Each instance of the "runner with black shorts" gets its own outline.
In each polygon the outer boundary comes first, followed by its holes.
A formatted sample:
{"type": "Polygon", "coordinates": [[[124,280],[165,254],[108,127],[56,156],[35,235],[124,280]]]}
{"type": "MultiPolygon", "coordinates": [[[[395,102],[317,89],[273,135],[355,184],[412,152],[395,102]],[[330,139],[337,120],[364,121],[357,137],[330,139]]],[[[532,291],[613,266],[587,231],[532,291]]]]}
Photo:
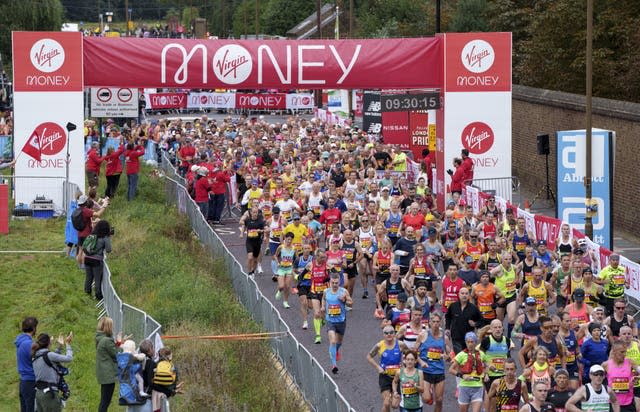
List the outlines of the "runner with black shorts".
{"type": "Polygon", "coordinates": [[[245,232],[246,234],[246,251],[248,255],[247,271],[250,276],[254,274],[255,272],[260,254],[264,236],[265,222],[261,214],[257,205],[254,205],[251,209],[246,219],[240,221],[242,229],[240,233],[241,238],[245,232]]]}
{"type": "Polygon", "coordinates": [[[402,350],[404,350],[404,344],[397,339],[395,329],[390,325],[383,327],[383,339],[373,346],[367,355],[367,361],[375,368],[378,373],[379,386],[382,398],[382,412],[390,412],[391,408],[392,394],[392,385],[395,374],[399,372],[402,362],[402,350]],[[376,355],[380,359],[378,364],[375,359],[376,355]]]}
{"type": "Polygon", "coordinates": [[[311,302],[308,298],[310,293],[311,281],[311,273],[303,270],[312,262],[313,256],[311,253],[313,247],[309,244],[304,244],[302,254],[296,257],[294,264],[294,277],[297,282],[296,287],[298,291],[301,315],[303,320],[302,329],[308,329],[308,310],[310,307],[311,302]]]}
{"type": "Polygon", "coordinates": [[[358,264],[363,257],[363,252],[358,241],[354,240],[354,235],[352,230],[345,230],[343,234],[343,241],[341,249],[344,251],[344,256],[346,260],[346,266],[343,270],[347,277],[346,282],[346,288],[351,296],[353,294],[356,278],[358,274],[358,264]]]}

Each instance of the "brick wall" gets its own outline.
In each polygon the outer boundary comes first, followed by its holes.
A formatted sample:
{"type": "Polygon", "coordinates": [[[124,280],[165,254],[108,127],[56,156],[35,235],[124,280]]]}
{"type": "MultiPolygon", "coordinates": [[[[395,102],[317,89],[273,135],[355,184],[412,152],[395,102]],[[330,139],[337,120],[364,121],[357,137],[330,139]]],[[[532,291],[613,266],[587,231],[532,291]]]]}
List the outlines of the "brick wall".
{"type": "MultiPolygon", "coordinates": [[[[512,174],[520,178],[522,187],[535,194],[545,183],[545,157],[537,154],[536,136],[541,133],[549,133],[551,153],[549,157],[550,171],[550,182],[555,193],[556,171],[556,144],[554,132],[560,130],[585,129],[585,98],[581,96],[514,85],[513,96],[513,159],[512,174]]],[[[593,128],[612,130],[616,132],[615,167],[613,194],[613,220],[614,228],[628,233],[640,234],[640,217],[637,203],[640,198],[640,114],[640,104],[600,99],[593,99],[593,128]]]]}

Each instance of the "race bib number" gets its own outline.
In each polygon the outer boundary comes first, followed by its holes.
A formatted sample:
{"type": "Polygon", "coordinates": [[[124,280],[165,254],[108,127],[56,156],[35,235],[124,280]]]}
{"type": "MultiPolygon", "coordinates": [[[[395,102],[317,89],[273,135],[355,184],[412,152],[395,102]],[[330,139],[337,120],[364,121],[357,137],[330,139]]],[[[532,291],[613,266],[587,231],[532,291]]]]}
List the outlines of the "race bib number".
{"type": "Polygon", "coordinates": [[[272,230],[271,233],[273,238],[280,238],[282,234],[282,230],[280,229],[276,230],[272,230]]]}
{"type": "Polygon", "coordinates": [[[398,301],[398,295],[396,294],[389,294],[388,297],[388,304],[391,305],[396,305],[398,301]]]}
{"type": "Polygon", "coordinates": [[[386,374],[390,376],[395,376],[395,374],[399,371],[400,367],[400,365],[387,365],[385,369],[385,374],[386,374]]]}
{"type": "Polygon", "coordinates": [[[329,304],[328,307],[328,311],[327,311],[329,316],[340,316],[341,314],[342,308],[341,310],[341,305],[337,304],[329,304]]]}
{"type": "Polygon", "coordinates": [[[512,293],[516,291],[516,283],[513,281],[506,283],[506,292],[508,293],[512,293]]]}
{"type": "Polygon", "coordinates": [[[479,307],[479,309],[482,314],[487,314],[492,312],[493,310],[492,305],[488,304],[480,304],[479,307]]]}
{"type": "Polygon", "coordinates": [[[418,390],[414,383],[410,382],[406,382],[402,384],[402,394],[405,396],[414,396],[418,394],[418,390]]]}
{"type": "MultiPolygon", "coordinates": [[[[517,411],[518,409],[518,405],[502,405],[500,410],[502,411],[500,412],[506,412],[517,411]]],[[[557,412],[557,409],[556,410],[557,412]]]]}
{"type": "Polygon", "coordinates": [[[414,269],[414,273],[417,275],[424,275],[426,273],[426,269],[423,267],[415,267],[414,269]]]}
{"type": "Polygon", "coordinates": [[[625,276],[622,274],[618,274],[613,276],[612,283],[617,286],[621,286],[624,285],[625,281],[625,276]]]}
{"type": "Polygon", "coordinates": [[[566,358],[566,363],[568,364],[572,363],[571,364],[575,363],[576,359],[576,354],[572,352],[573,353],[568,353],[567,357],[566,358]]]}
{"type": "Polygon", "coordinates": [[[427,359],[430,360],[434,361],[438,361],[442,359],[442,350],[438,348],[429,348],[427,354],[427,359]]]}
{"type": "Polygon", "coordinates": [[[346,259],[348,260],[352,260],[354,256],[354,253],[351,251],[347,251],[345,254],[346,259]]]}
{"type": "Polygon", "coordinates": [[[248,238],[257,238],[259,237],[259,233],[258,229],[249,229],[248,234],[248,238]]]}
{"type": "Polygon", "coordinates": [[[322,293],[327,287],[327,285],[323,283],[319,284],[316,284],[315,287],[315,291],[318,293],[322,293]]]}
{"type": "Polygon", "coordinates": [[[616,377],[617,378],[612,378],[611,384],[612,390],[616,393],[625,393],[629,391],[630,387],[630,383],[628,378],[616,377]]]}
{"type": "Polygon", "coordinates": [[[503,358],[495,358],[491,360],[491,364],[495,369],[496,372],[502,372],[504,371],[505,359],[503,358]]]}
{"type": "Polygon", "coordinates": [[[389,230],[391,234],[397,235],[399,228],[399,226],[395,224],[392,224],[389,230]]]}

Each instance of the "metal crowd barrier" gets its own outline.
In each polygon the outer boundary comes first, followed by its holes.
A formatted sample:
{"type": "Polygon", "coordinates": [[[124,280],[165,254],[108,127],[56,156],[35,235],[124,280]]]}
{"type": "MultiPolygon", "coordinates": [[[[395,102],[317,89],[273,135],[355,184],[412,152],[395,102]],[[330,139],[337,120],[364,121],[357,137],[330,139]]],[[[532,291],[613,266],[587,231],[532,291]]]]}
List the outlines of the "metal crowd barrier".
{"type": "Polygon", "coordinates": [[[490,193],[503,198],[510,202],[517,204],[522,204],[520,192],[520,182],[518,177],[511,176],[509,177],[488,178],[478,179],[474,179],[471,181],[465,181],[465,185],[472,186],[483,192],[490,193]]]}
{"type": "Polygon", "coordinates": [[[180,212],[187,215],[194,231],[208,250],[212,257],[222,259],[225,268],[231,279],[235,291],[239,299],[256,321],[262,324],[265,329],[271,332],[288,332],[282,338],[272,339],[270,343],[275,356],[286,369],[293,383],[301,393],[307,402],[315,411],[340,412],[349,412],[354,411],[341,393],[335,381],[327,374],[319,363],[295,337],[270,301],[263,295],[255,281],[245,273],[242,266],[228,249],[224,243],[206,222],[197,205],[189,195],[183,184],[184,180],[178,175],[167,157],[163,155],[162,167],[166,176],[165,190],[167,201],[176,206],[180,212]]]}

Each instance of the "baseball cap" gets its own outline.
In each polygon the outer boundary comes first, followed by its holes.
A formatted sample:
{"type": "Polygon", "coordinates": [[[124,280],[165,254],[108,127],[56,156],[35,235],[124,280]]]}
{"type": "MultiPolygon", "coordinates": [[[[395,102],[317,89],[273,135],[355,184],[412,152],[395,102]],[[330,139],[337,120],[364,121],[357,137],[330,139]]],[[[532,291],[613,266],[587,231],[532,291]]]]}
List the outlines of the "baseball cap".
{"type": "Polygon", "coordinates": [[[525,299],[525,304],[528,305],[535,305],[536,303],[536,299],[533,297],[530,296],[525,299]]]}
{"type": "Polygon", "coordinates": [[[275,214],[279,214],[280,212],[280,208],[278,206],[274,206],[272,210],[272,213],[275,214]]]}
{"type": "Polygon", "coordinates": [[[587,267],[583,268],[582,272],[583,274],[586,273],[593,273],[592,268],[590,267],[587,267]]]}
{"type": "Polygon", "coordinates": [[[399,293],[397,298],[398,300],[398,302],[407,302],[408,298],[407,294],[403,292],[402,292],[400,293],[399,293]]]}
{"type": "Polygon", "coordinates": [[[437,229],[433,227],[430,227],[428,230],[428,234],[430,235],[437,234],[437,229]]]}
{"type": "Polygon", "coordinates": [[[583,289],[579,288],[573,292],[573,296],[574,300],[579,301],[580,301],[584,300],[585,296],[585,293],[583,289]]]}
{"type": "Polygon", "coordinates": [[[292,219],[294,220],[298,220],[300,219],[300,215],[299,213],[295,213],[292,215],[292,219]]]}
{"type": "Polygon", "coordinates": [[[448,203],[448,205],[455,205],[455,201],[451,200],[449,200],[448,203]]]}
{"type": "Polygon", "coordinates": [[[197,170],[197,174],[201,176],[206,176],[208,173],[208,169],[205,167],[201,167],[197,170]]]}
{"type": "Polygon", "coordinates": [[[194,172],[196,172],[199,168],[199,166],[197,165],[192,165],[191,167],[191,171],[194,172]]]}
{"type": "Polygon", "coordinates": [[[579,254],[584,254],[584,250],[582,248],[578,247],[573,249],[573,253],[574,255],[579,254]]]}
{"type": "Polygon", "coordinates": [[[542,245],[546,246],[547,244],[546,240],[539,240],[537,243],[538,246],[542,245]]]}
{"type": "Polygon", "coordinates": [[[589,370],[590,374],[594,374],[598,372],[605,372],[601,365],[592,365],[589,370]]]}
{"type": "MultiPolygon", "coordinates": [[[[91,143],[91,147],[95,148],[99,147],[99,142],[95,141],[91,143]]],[[[115,129],[112,131],[116,131],[115,129]]]]}
{"type": "Polygon", "coordinates": [[[83,205],[87,202],[88,198],[86,195],[81,195],[78,199],[78,205],[83,205]]]}

